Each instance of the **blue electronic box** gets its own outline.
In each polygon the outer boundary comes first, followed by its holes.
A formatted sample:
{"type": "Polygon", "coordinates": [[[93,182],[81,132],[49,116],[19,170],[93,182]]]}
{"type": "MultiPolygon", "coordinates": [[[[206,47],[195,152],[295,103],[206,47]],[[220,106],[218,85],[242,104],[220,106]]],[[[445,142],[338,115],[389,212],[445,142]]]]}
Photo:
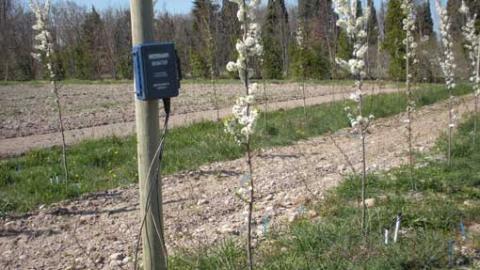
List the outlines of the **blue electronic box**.
{"type": "Polygon", "coordinates": [[[136,95],[138,100],[151,100],[175,97],[179,95],[180,81],[182,78],[180,65],[174,43],[168,42],[166,43],[149,43],[137,45],[133,47],[133,58],[135,81],[136,95]]]}

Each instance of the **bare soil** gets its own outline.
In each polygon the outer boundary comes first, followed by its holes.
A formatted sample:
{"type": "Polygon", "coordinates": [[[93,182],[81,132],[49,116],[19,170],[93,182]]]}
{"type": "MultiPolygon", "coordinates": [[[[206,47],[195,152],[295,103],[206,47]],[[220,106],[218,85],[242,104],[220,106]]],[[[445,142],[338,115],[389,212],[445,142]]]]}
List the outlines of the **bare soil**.
{"type": "MultiPolygon", "coordinates": [[[[114,85],[65,85],[60,92],[63,105],[67,144],[74,144],[83,140],[113,136],[123,137],[135,133],[134,112],[134,105],[131,84],[116,84],[114,85]]],[[[0,86],[0,158],[19,155],[33,149],[44,148],[62,144],[58,127],[57,116],[48,86],[15,85],[17,86],[0,86]]],[[[213,97],[211,84],[185,84],[181,91],[181,95],[173,100],[172,104],[173,116],[171,120],[172,126],[179,126],[206,120],[217,120],[217,113],[213,97]]],[[[299,85],[295,83],[287,84],[270,84],[266,85],[268,100],[268,110],[285,109],[302,106],[303,102],[299,85]]],[[[307,84],[306,90],[307,104],[312,105],[324,103],[343,98],[350,93],[351,88],[347,86],[342,86],[307,84]]],[[[240,84],[217,84],[219,114],[220,118],[230,115],[231,107],[242,88],[240,84]]],[[[398,88],[380,88],[367,84],[368,94],[386,93],[398,91],[398,88]]],[[[263,93],[263,87],[260,87],[259,102],[263,104],[266,100],[263,93]]],[[[160,105],[160,114],[163,115],[163,110],[160,105]]],[[[262,111],[265,106],[261,105],[262,111]]]]}
{"type": "MultiPolygon", "coordinates": [[[[25,216],[0,220],[0,269],[130,269],[140,223],[138,204],[138,189],[134,186],[87,195],[78,200],[63,202],[40,209],[25,216]]],[[[245,159],[232,160],[203,166],[198,170],[171,175],[163,179],[164,209],[167,242],[170,253],[184,247],[191,248],[198,247],[232,237],[236,238],[244,234],[245,227],[242,202],[234,195],[246,170],[245,159]]],[[[283,226],[298,216],[309,202],[320,202],[327,190],[337,185],[350,170],[343,156],[334,145],[329,136],[321,136],[285,147],[280,147],[256,152],[254,159],[254,179],[257,188],[255,214],[257,237],[261,236],[263,228],[262,221],[268,216],[269,226],[283,226]]],[[[401,165],[407,161],[404,114],[390,118],[377,120],[374,124],[368,137],[367,159],[370,171],[380,171],[401,165]]],[[[421,152],[430,151],[439,136],[446,130],[448,117],[446,103],[442,102],[419,110],[415,115],[414,125],[416,150],[421,152]]],[[[360,167],[360,140],[346,129],[333,134],[333,138],[344,149],[357,171],[360,167]]],[[[461,117],[473,107],[473,96],[461,97],[455,107],[461,117]]],[[[316,212],[306,211],[310,218],[316,218],[316,212]]]]}

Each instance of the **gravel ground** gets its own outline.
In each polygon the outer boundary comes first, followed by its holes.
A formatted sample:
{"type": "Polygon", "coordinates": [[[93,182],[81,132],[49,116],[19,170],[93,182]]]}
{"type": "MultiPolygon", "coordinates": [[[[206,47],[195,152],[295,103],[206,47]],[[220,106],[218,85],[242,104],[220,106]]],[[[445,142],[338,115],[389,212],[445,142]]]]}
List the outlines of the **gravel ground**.
{"type": "MultiPolygon", "coordinates": [[[[60,203],[40,209],[25,216],[0,220],[0,269],[131,269],[133,256],[140,220],[138,208],[138,189],[133,186],[101,193],[87,195],[78,200],[60,203]]],[[[243,234],[245,229],[242,203],[235,197],[234,193],[246,168],[244,159],[208,164],[197,170],[168,176],[164,181],[163,187],[167,242],[170,253],[183,247],[193,248],[243,234]]],[[[254,220],[259,229],[257,236],[261,236],[262,218],[269,216],[271,226],[282,226],[295,219],[308,202],[321,200],[326,190],[335,186],[350,169],[330,138],[322,136],[287,146],[255,152],[254,160],[255,180],[257,190],[255,216],[254,220]]],[[[375,121],[367,140],[369,170],[387,170],[407,162],[404,116],[400,115],[395,117],[375,121]]],[[[438,137],[447,129],[447,113],[446,102],[419,109],[415,116],[415,149],[421,152],[430,150],[438,137]]],[[[344,129],[332,136],[345,151],[356,168],[360,168],[359,139],[344,129]]],[[[473,107],[473,97],[461,97],[455,107],[461,116],[473,107]]],[[[312,219],[318,215],[310,210],[307,214],[312,219]]]]}

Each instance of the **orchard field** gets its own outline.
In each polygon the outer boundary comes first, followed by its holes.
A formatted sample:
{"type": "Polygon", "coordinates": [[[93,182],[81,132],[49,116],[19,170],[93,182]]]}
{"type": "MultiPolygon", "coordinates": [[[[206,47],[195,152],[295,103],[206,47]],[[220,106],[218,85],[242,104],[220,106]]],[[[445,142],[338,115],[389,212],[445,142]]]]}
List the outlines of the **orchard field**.
{"type": "Polygon", "coordinates": [[[83,1],[0,0],[0,141],[0,269],[30,269],[261,270],[340,269],[480,269],[480,19],[480,4],[474,0],[322,0],[220,0],[168,1],[120,0],[110,7],[97,3],[88,8],[83,1]],[[141,86],[182,86],[159,93],[169,95],[146,100],[134,92],[133,74],[141,86]],[[138,43],[155,51],[142,66],[137,63],[138,43]],[[169,5],[185,9],[179,13],[170,13],[169,5]],[[121,7],[121,2],[131,4],[131,8],[121,7]],[[162,74],[153,79],[147,74],[162,74]]]}

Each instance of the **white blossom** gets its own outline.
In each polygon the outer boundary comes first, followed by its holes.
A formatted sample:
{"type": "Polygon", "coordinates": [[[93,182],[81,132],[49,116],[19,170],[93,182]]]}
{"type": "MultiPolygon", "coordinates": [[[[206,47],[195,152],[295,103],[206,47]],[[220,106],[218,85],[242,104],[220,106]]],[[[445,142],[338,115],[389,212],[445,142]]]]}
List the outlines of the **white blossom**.
{"type": "Polygon", "coordinates": [[[240,78],[246,86],[246,94],[238,98],[232,109],[233,116],[225,121],[225,132],[233,135],[239,144],[247,143],[250,137],[254,132],[255,128],[255,124],[258,117],[258,111],[252,107],[255,105],[255,94],[258,90],[258,85],[254,83],[250,83],[249,80],[254,73],[249,66],[249,60],[255,57],[261,57],[263,53],[263,47],[260,42],[260,27],[255,21],[255,11],[260,4],[260,0],[229,0],[239,5],[239,9],[237,16],[242,25],[243,34],[242,38],[237,41],[236,45],[236,49],[238,53],[238,59],[234,62],[229,62],[226,67],[229,72],[238,72],[240,78]]]}
{"type": "Polygon", "coordinates": [[[34,49],[37,51],[32,53],[32,57],[36,60],[43,63],[47,68],[51,80],[55,80],[55,72],[52,63],[51,59],[53,51],[53,44],[51,40],[52,38],[50,33],[48,29],[48,20],[50,12],[50,0],[46,0],[43,4],[39,4],[38,0],[30,0],[30,7],[35,16],[35,23],[31,28],[37,32],[34,38],[35,42],[34,49]]]}
{"type": "Polygon", "coordinates": [[[344,30],[349,39],[353,41],[353,52],[350,59],[336,59],[336,63],[342,68],[346,70],[356,78],[356,91],[349,97],[358,104],[356,114],[358,115],[354,116],[352,110],[348,107],[348,117],[350,120],[351,126],[362,133],[367,129],[372,118],[362,116],[362,99],[363,95],[362,88],[363,80],[366,74],[365,69],[365,57],[368,50],[367,30],[368,24],[368,19],[370,15],[370,8],[366,8],[362,16],[357,16],[357,0],[334,0],[334,9],[338,16],[337,26],[344,30]]]}
{"type": "MultiPolygon", "coordinates": [[[[405,57],[407,70],[406,71],[406,81],[409,100],[407,104],[407,112],[414,112],[416,107],[415,101],[411,99],[412,94],[410,85],[413,77],[412,70],[412,65],[418,64],[418,60],[416,58],[416,52],[417,44],[414,39],[415,29],[416,31],[415,20],[415,16],[414,12],[415,8],[414,0],[403,0],[401,6],[403,13],[405,17],[402,21],[403,27],[404,32],[405,30],[405,38],[403,41],[405,48],[406,53],[405,57]]],[[[407,123],[411,122],[409,118],[407,123]]],[[[410,113],[408,117],[411,117],[410,113]]]]}
{"type": "Polygon", "coordinates": [[[455,75],[454,71],[455,65],[454,63],[455,59],[453,52],[453,40],[450,32],[451,24],[450,18],[447,13],[446,8],[441,5],[440,0],[435,0],[435,3],[437,11],[440,16],[440,27],[441,41],[443,48],[443,58],[440,64],[444,75],[447,87],[449,90],[455,88],[455,81],[454,77],[455,75]]]}
{"type": "MultiPolygon", "coordinates": [[[[453,52],[453,39],[450,32],[451,24],[450,18],[447,12],[446,8],[441,5],[440,0],[435,0],[436,10],[439,15],[440,19],[440,31],[443,50],[443,58],[440,62],[441,67],[445,78],[445,82],[450,95],[449,102],[449,130],[450,134],[455,125],[456,116],[455,112],[452,108],[454,97],[451,91],[456,87],[455,80],[455,75],[454,71],[456,67],[454,63],[455,59],[453,52]]],[[[449,138],[449,150],[451,146],[451,141],[449,138]]],[[[449,163],[450,161],[450,153],[449,151],[449,163]]]]}
{"type": "Polygon", "coordinates": [[[466,16],[466,24],[462,28],[462,32],[465,38],[466,43],[465,46],[468,52],[468,56],[471,64],[472,70],[470,81],[472,82],[476,97],[480,96],[480,76],[479,72],[480,64],[480,33],[477,33],[475,26],[477,18],[477,14],[471,15],[468,7],[463,0],[462,5],[459,11],[466,16]]]}

